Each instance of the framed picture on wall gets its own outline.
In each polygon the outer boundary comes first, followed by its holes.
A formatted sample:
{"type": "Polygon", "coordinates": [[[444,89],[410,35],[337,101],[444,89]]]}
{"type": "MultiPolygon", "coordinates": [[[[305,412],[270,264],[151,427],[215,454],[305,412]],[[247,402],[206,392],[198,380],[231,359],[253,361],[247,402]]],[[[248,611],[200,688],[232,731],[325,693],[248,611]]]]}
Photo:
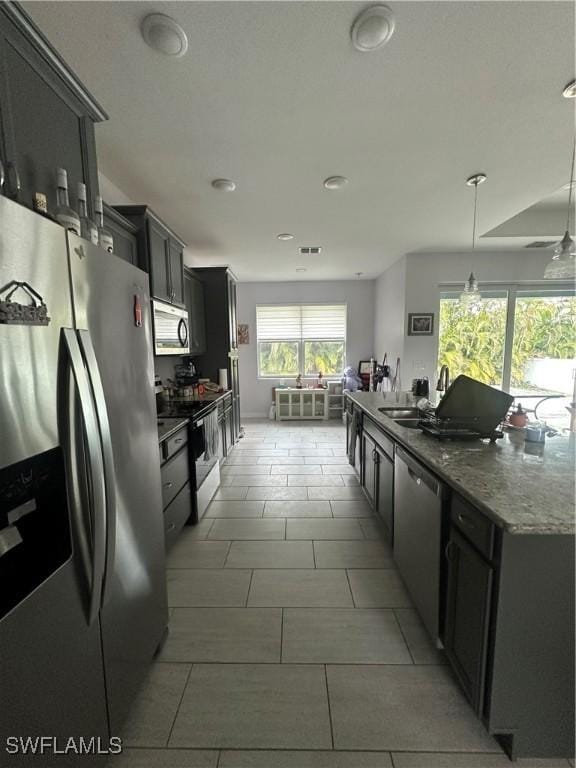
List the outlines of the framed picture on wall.
{"type": "Polygon", "coordinates": [[[434,313],[408,313],[408,336],[429,336],[433,335],[434,325],[434,313]]]}
{"type": "Polygon", "coordinates": [[[249,324],[238,324],[238,344],[250,344],[249,337],[249,324]]]}

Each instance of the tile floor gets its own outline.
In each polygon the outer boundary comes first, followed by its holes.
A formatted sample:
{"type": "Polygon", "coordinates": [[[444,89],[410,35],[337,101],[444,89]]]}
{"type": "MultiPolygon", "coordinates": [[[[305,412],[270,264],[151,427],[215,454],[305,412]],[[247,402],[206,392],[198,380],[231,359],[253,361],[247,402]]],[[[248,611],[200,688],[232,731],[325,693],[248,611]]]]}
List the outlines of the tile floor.
{"type": "MultiPolygon", "coordinates": [[[[258,421],[245,423],[246,434],[222,468],[222,485],[200,524],[185,530],[168,557],[168,594],[171,611],[169,636],[151,671],[124,732],[125,753],[112,761],[112,768],[503,768],[511,764],[471,712],[440,653],[431,645],[396,571],[391,552],[346,460],[344,427],[338,422],[281,423],[258,421]]],[[[526,768],[569,768],[568,760],[518,762],[526,768]]]]}

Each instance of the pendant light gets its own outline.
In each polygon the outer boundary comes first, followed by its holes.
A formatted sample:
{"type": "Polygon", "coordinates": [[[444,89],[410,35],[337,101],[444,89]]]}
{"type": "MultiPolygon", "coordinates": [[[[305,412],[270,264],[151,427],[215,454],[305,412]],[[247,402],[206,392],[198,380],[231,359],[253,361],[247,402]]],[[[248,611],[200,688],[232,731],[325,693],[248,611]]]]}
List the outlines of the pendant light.
{"type": "MultiPolygon", "coordinates": [[[[480,308],[481,302],[481,295],[478,286],[478,282],[472,269],[468,278],[460,295],[460,301],[465,307],[471,311],[476,311],[480,308]]],[[[474,186],[475,193],[474,200],[474,211],[472,241],[472,249],[473,255],[475,250],[476,229],[477,217],[477,207],[478,185],[484,183],[487,178],[485,174],[479,173],[468,178],[466,182],[467,186],[474,186]]]]}
{"type": "Polygon", "coordinates": [[[571,172],[570,176],[567,217],[565,234],[556,246],[554,250],[554,255],[546,267],[544,274],[544,279],[572,279],[576,278],[576,245],[570,234],[570,222],[572,210],[572,192],[574,184],[574,169],[576,146],[575,142],[572,155],[571,172]]]}

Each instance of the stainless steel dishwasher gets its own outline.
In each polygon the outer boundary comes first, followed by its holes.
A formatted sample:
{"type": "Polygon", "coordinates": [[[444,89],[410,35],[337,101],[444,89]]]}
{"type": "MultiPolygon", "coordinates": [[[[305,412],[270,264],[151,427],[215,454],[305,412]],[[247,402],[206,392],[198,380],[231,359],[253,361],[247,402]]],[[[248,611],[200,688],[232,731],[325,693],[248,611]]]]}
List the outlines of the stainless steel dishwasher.
{"type": "Polygon", "coordinates": [[[441,556],[443,509],[446,488],[426,469],[401,449],[397,447],[395,455],[394,482],[394,558],[401,576],[420,616],[434,642],[440,646],[441,556]]]}

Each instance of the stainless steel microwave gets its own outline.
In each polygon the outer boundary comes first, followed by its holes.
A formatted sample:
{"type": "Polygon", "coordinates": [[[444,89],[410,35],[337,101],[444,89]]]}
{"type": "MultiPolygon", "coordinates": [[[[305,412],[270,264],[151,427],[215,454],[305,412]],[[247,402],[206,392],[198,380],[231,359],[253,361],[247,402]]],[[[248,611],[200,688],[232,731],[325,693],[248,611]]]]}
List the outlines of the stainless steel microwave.
{"type": "Polygon", "coordinates": [[[188,311],[157,300],[152,300],[155,355],[185,355],[189,353],[188,311]]]}

